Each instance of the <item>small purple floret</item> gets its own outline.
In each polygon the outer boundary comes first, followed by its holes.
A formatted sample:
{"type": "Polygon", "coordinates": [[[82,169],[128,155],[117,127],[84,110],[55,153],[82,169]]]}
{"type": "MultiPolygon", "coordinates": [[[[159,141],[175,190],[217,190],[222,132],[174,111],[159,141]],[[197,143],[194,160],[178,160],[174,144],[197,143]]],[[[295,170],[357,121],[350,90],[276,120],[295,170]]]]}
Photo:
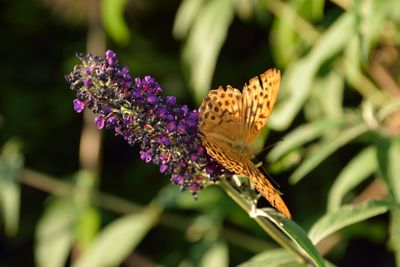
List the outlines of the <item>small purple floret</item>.
{"type": "Polygon", "coordinates": [[[96,116],[95,119],[95,123],[97,124],[97,128],[101,130],[101,128],[102,130],[105,124],[105,120],[104,116],[98,115],[100,116],[96,116]]]}
{"type": "Polygon", "coordinates": [[[77,99],[73,100],[73,102],[74,110],[78,113],[82,112],[85,107],[86,104],[85,101],[82,101],[78,99],[77,99]]]}
{"type": "Polygon", "coordinates": [[[91,83],[91,79],[89,78],[84,78],[83,81],[84,86],[89,86],[91,83]]]}
{"type": "Polygon", "coordinates": [[[174,106],[176,103],[176,97],[174,96],[167,96],[166,99],[167,104],[170,106],[174,106]]]}
{"type": "Polygon", "coordinates": [[[140,151],[140,158],[146,162],[147,163],[149,163],[152,159],[152,153],[150,149],[146,151],[140,151]]]}

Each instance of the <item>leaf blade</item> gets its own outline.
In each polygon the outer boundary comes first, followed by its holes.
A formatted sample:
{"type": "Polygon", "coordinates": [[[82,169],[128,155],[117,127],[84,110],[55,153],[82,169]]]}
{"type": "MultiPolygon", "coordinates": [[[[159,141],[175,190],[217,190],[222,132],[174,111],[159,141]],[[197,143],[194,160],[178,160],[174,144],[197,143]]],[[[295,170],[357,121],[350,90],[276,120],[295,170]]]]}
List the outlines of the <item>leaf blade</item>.
{"type": "Polygon", "coordinates": [[[347,192],[348,192],[363,181],[369,176],[377,169],[376,158],[376,148],[372,146],[368,147],[363,150],[351,160],[341,172],[335,180],[328,194],[328,212],[332,212],[338,209],[340,206],[341,201],[347,192]]]}
{"type": "Polygon", "coordinates": [[[121,263],[125,258],[139,243],[153,226],[155,219],[154,211],[148,210],[142,211],[144,212],[127,215],[114,221],[103,229],[94,241],[88,251],[73,264],[73,267],[87,267],[110,266],[115,266],[121,263]],[[107,257],[102,257],[103,255],[107,255],[107,257]]]}
{"type": "Polygon", "coordinates": [[[353,126],[343,131],[342,134],[335,138],[323,141],[319,146],[318,153],[314,153],[314,154],[303,162],[293,173],[289,179],[290,182],[294,184],[301,180],[306,175],[314,168],[319,164],[331,154],[339,148],[364,133],[368,131],[368,127],[362,123],[353,126]]]}
{"type": "Polygon", "coordinates": [[[309,232],[309,236],[315,245],[316,244],[325,237],[347,226],[384,213],[388,211],[389,207],[393,206],[393,202],[378,200],[373,200],[357,205],[345,205],[340,208],[334,212],[328,213],[321,217],[311,228],[309,232]]]}

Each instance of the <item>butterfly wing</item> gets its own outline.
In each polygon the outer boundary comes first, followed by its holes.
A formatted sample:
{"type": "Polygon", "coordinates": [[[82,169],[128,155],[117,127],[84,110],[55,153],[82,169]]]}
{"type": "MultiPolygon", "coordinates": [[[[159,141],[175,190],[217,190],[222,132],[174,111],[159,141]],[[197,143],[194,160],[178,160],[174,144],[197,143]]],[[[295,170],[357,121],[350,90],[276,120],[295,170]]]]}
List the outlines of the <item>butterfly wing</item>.
{"type": "Polygon", "coordinates": [[[243,114],[242,114],[244,129],[243,133],[245,133],[244,140],[244,144],[250,144],[255,138],[260,130],[264,127],[273,108],[276,102],[277,96],[279,92],[280,78],[280,71],[276,69],[271,69],[257,77],[255,77],[250,80],[248,85],[244,86],[242,95],[243,97],[243,114]]]}
{"type": "Polygon", "coordinates": [[[279,194],[258,168],[248,159],[241,154],[234,150],[230,143],[217,138],[210,137],[203,140],[208,154],[224,166],[228,170],[240,176],[247,176],[255,187],[271,204],[274,207],[290,219],[291,215],[287,207],[279,194]]]}
{"type": "Polygon", "coordinates": [[[250,80],[248,85],[244,85],[243,94],[238,90],[228,86],[226,90],[221,87],[215,90],[211,90],[206,98],[204,99],[200,109],[200,121],[199,126],[200,136],[206,148],[208,154],[228,170],[235,173],[240,176],[247,176],[259,192],[277,209],[289,218],[292,218],[285,204],[278,193],[272,185],[249,159],[248,157],[250,151],[243,152],[238,148],[244,145],[249,144],[256,136],[261,128],[264,127],[270,113],[275,103],[279,88],[280,74],[278,70],[273,69],[266,72],[260,76],[262,81],[262,87],[257,77],[250,80]]]}
{"type": "Polygon", "coordinates": [[[241,117],[242,113],[242,95],[240,91],[229,86],[228,85],[226,91],[221,87],[215,90],[211,90],[208,95],[203,101],[201,107],[199,129],[204,136],[213,136],[216,138],[228,140],[234,142],[241,139],[243,135],[244,128],[241,117]]]}

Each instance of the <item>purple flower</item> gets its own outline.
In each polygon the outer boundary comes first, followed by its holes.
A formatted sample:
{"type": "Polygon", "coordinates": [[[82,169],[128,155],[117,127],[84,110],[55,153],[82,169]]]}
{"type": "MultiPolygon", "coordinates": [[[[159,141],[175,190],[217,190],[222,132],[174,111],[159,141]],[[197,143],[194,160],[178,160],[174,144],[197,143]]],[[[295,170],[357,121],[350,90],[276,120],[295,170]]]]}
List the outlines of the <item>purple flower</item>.
{"type": "Polygon", "coordinates": [[[116,135],[120,135],[131,145],[140,145],[140,158],[147,163],[151,162],[159,166],[159,172],[170,176],[173,183],[179,185],[182,190],[188,190],[195,195],[209,181],[216,181],[226,170],[207,155],[206,151],[198,135],[198,129],[199,115],[197,110],[191,111],[187,105],[177,105],[175,96],[162,96],[162,89],[155,79],[150,76],[132,78],[127,67],[120,66],[115,52],[108,50],[105,58],[89,55],[77,55],[83,64],[76,66],[70,74],[66,75],[66,79],[72,90],[76,91],[77,98],[72,102],[76,112],[80,112],[86,107],[96,114],[95,122],[99,129],[105,128],[114,129],[116,135]]]}
{"type": "Polygon", "coordinates": [[[168,131],[169,132],[173,132],[176,128],[176,123],[173,121],[171,121],[166,124],[166,128],[168,131]]]}
{"type": "Polygon", "coordinates": [[[73,100],[73,102],[74,110],[78,113],[82,112],[85,107],[86,104],[85,101],[82,101],[78,99],[77,99],[73,100]]]}
{"type": "Polygon", "coordinates": [[[146,162],[147,163],[149,163],[152,159],[152,152],[150,148],[149,150],[145,151],[140,151],[140,158],[146,162]]]}
{"type": "Polygon", "coordinates": [[[172,106],[174,106],[176,103],[176,97],[174,96],[168,96],[167,95],[166,100],[167,105],[172,106]]]}
{"type": "Polygon", "coordinates": [[[157,140],[158,143],[164,145],[168,146],[169,144],[170,146],[170,140],[167,134],[163,134],[159,136],[157,140]]]}
{"type": "Polygon", "coordinates": [[[175,174],[173,174],[172,177],[172,182],[178,185],[182,185],[184,183],[184,179],[181,175],[175,174]]]}
{"type": "Polygon", "coordinates": [[[105,120],[104,116],[98,115],[100,116],[96,116],[95,118],[95,122],[97,125],[98,129],[101,129],[99,130],[103,129],[103,128],[105,124],[105,120]]]}
{"type": "Polygon", "coordinates": [[[163,173],[168,169],[168,165],[166,164],[162,164],[160,167],[159,171],[161,172],[159,173],[163,173]]]}
{"type": "Polygon", "coordinates": [[[186,134],[186,128],[183,124],[179,124],[177,128],[177,131],[178,133],[183,135],[186,134]]]}
{"type": "Polygon", "coordinates": [[[89,78],[84,78],[83,81],[84,86],[89,86],[91,83],[91,79],[89,78]]]}
{"type": "Polygon", "coordinates": [[[152,105],[154,105],[157,101],[157,96],[153,95],[149,95],[147,98],[147,102],[152,105]]]}
{"type": "Polygon", "coordinates": [[[109,65],[113,65],[118,63],[117,59],[116,58],[116,53],[111,50],[107,50],[105,54],[106,56],[106,60],[109,65]]]}
{"type": "Polygon", "coordinates": [[[196,153],[192,153],[190,156],[190,160],[192,161],[196,161],[198,158],[200,156],[196,153]]]}

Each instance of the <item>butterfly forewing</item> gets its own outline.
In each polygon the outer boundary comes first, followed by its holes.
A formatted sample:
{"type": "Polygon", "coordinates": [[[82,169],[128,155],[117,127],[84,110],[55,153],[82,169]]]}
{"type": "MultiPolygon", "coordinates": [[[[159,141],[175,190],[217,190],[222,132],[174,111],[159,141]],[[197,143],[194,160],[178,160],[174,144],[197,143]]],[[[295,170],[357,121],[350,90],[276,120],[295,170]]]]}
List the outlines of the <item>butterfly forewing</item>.
{"type": "Polygon", "coordinates": [[[243,89],[243,114],[245,122],[245,133],[247,133],[244,139],[246,144],[250,144],[255,138],[259,132],[265,125],[274,106],[279,92],[280,78],[280,72],[276,69],[271,69],[257,77],[255,77],[250,80],[248,85],[245,85],[243,89]],[[259,83],[261,78],[261,84],[259,83]]]}
{"type": "Polygon", "coordinates": [[[211,90],[208,95],[203,101],[201,106],[200,121],[199,127],[201,132],[206,135],[211,136],[233,142],[243,139],[243,124],[241,120],[242,104],[242,96],[240,91],[229,86],[225,90],[221,87],[215,90],[211,90]]]}

